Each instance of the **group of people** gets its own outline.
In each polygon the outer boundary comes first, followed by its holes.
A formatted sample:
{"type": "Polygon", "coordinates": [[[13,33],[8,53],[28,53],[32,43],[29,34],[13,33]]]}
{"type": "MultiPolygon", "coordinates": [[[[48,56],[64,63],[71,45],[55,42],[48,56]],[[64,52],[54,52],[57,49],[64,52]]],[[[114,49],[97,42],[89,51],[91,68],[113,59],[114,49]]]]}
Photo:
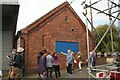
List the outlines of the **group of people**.
{"type": "MultiPolygon", "coordinates": [[[[38,60],[39,77],[39,78],[44,79],[50,77],[50,78],[54,77],[52,75],[53,70],[54,70],[55,74],[55,77],[58,78],[61,76],[60,71],[60,64],[58,54],[55,52],[48,52],[48,51],[44,49],[45,50],[42,50],[39,54],[37,58],[38,60]]],[[[24,51],[24,49],[22,48],[18,48],[20,49],[13,49],[11,53],[8,55],[7,54],[7,58],[11,59],[10,60],[10,64],[9,62],[10,68],[8,75],[9,80],[13,80],[17,78],[19,80],[19,78],[23,76],[23,67],[24,69],[23,62],[23,58],[22,54],[24,51]]],[[[72,53],[69,49],[67,53],[60,52],[62,53],[62,54],[67,56],[66,62],[67,66],[67,73],[72,74],[73,74],[72,71],[72,66],[75,59],[76,61],[79,65],[79,69],[81,70],[81,62],[82,64],[80,57],[79,53],[78,55],[77,53],[78,58],[76,59],[74,58],[73,53],[73,51],[72,53]]]]}
{"type": "MultiPolygon", "coordinates": [[[[55,52],[49,52],[46,50],[44,50],[40,52],[37,58],[38,58],[38,64],[39,74],[39,78],[40,78],[44,79],[49,77],[52,78],[53,76],[52,75],[53,69],[55,72],[55,77],[58,78],[61,76],[60,71],[60,66],[58,54],[55,52]]],[[[72,69],[73,65],[73,62],[77,63],[80,71],[81,71],[81,66],[82,62],[81,55],[83,53],[79,52],[78,53],[75,58],[74,54],[73,56],[74,53],[69,50],[67,51],[69,52],[65,53],[62,52],[60,53],[66,56],[67,56],[66,61],[67,68],[67,72],[69,75],[73,75],[72,69]]]]}
{"type": "Polygon", "coordinates": [[[23,76],[23,59],[22,54],[24,50],[24,49],[20,47],[21,48],[15,49],[13,49],[11,53],[8,55],[7,54],[7,58],[11,59],[10,60],[9,64],[10,68],[8,75],[9,80],[16,80],[14,79],[18,80],[21,79],[19,78],[23,76]]]}
{"type": "MultiPolygon", "coordinates": [[[[60,71],[60,64],[58,54],[55,52],[48,52],[48,51],[44,49],[45,50],[40,51],[39,55],[37,57],[39,73],[39,78],[44,79],[48,78],[52,78],[53,77],[52,75],[53,69],[55,73],[55,77],[58,78],[61,76],[60,71]]],[[[7,55],[7,56],[10,60],[9,66],[10,64],[10,69],[8,74],[9,80],[14,80],[16,78],[22,77],[23,75],[23,70],[22,72],[23,66],[23,58],[21,54],[22,54],[24,50],[23,48],[19,48],[18,50],[16,49],[14,49],[10,55],[7,55]]],[[[62,53],[60,54],[62,54],[68,57],[66,59],[67,72],[69,75],[73,75],[72,69],[73,65],[73,63],[77,63],[80,71],[81,73],[82,57],[82,53],[80,52],[77,53],[75,57],[74,54],[74,53],[69,50],[68,49],[67,53],[60,52],[62,53]]],[[[89,62],[90,60],[91,67],[94,66],[95,66],[96,60],[96,54],[94,53],[90,53],[90,57],[89,62]]]]}
{"type": "Polygon", "coordinates": [[[55,53],[57,52],[52,52],[54,53],[50,52],[46,51],[48,50],[44,50],[40,52],[38,56],[38,62],[39,76],[41,79],[50,78],[48,77],[52,78],[53,77],[52,74],[54,68],[55,73],[55,77],[58,78],[61,76],[60,73],[60,67],[59,58],[57,54],[55,53]]]}
{"type": "Polygon", "coordinates": [[[69,52],[65,53],[62,52],[60,53],[66,56],[67,56],[66,62],[67,68],[67,73],[71,75],[73,75],[72,69],[73,65],[73,63],[77,63],[79,68],[80,73],[81,71],[82,67],[81,69],[82,63],[82,53],[80,52],[77,53],[75,57],[74,54],[74,53],[69,50],[67,51],[69,52]]]}
{"type": "MultiPolygon", "coordinates": [[[[80,52],[77,53],[76,56],[73,56],[74,53],[69,50],[67,51],[69,52],[65,53],[61,52],[62,54],[67,56],[66,62],[67,66],[67,73],[71,75],[73,74],[72,70],[73,62],[77,63],[79,68],[80,73],[82,69],[82,60],[83,62],[82,55],[84,55],[80,52]]],[[[97,57],[95,52],[91,52],[89,53],[90,57],[89,59],[90,67],[96,66],[96,57],[97,57]]]]}

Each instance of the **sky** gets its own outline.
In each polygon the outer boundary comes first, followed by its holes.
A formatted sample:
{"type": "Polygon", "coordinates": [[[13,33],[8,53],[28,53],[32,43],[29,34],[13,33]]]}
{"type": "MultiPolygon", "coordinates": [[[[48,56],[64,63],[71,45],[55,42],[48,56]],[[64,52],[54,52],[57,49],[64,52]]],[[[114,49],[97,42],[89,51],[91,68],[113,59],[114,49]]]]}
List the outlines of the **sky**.
{"type": "MultiPolygon", "coordinates": [[[[71,5],[72,7],[75,11],[85,24],[86,24],[86,20],[85,16],[83,16],[82,12],[84,12],[86,11],[82,8],[85,6],[80,4],[84,1],[85,1],[85,0],[19,0],[20,5],[18,17],[17,27],[17,31],[20,31],[18,30],[22,29],[30,24],[36,20],[50,11],[59,5],[66,1],[68,1],[70,3],[73,1],[73,3],[71,5]]],[[[109,17],[104,14],[97,14],[98,11],[96,11],[92,9],[93,19],[93,24],[95,27],[102,24],[108,24],[109,22],[109,17]]],[[[92,6],[99,9],[101,10],[106,9],[107,9],[108,5],[107,7],[107,3],[106,0],[103,0],[98,3],[92,6]]],[[[90,12],[89,14],[90,10],[88,9],[87,8],[88,13],[87,11],[88,15],[87,15],[89,19],[90,17],[90,12]]],[[[93,4],[96,1],[100,1],[98,0],[91,0],[93,4]]],[[[89,0],[87,0],[86,1],[87,5],[88,3],[89,5],[89,0]]],[[[114,2],[118,2],[118,0],[114,0],[114,2]]],[[[112,9],[115,11],[117,8],[112,9]]],[[[115,14],[114,14],[115,16],[117,15],[115,14]]],[[[116,23],[117,25],[117,22],[116,23]]]]}

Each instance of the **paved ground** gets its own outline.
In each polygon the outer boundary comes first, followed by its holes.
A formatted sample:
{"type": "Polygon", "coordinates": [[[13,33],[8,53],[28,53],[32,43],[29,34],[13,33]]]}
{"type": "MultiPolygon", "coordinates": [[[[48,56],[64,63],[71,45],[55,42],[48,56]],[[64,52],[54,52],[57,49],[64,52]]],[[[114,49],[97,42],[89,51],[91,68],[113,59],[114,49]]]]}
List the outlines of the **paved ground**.
{"type": "MultiPolygon", "coordinates": [[[[80,80],[84,79],[88,79],[91,78],[88,74],[88,72],[87,67],[83,67],[81,73],[78,69],[74,69],[73,71],[73,75],[71,75],[67,74],[67,71],[65,70],[61,71],[61,75],[60,79],[76,79],[74,80],[78,79],[82,79],[80,80]]],[[[28,75],[24,77],[26,78],[38,78],[38,74],[33,74],[35,75],[28,75]]],[[[53,71],[53,78],[55,78],[55,73],[53,71]]]]}
{"type": "MultiPolygon", "coordinates": [[[[82,67],[82,72],[79,71],[78,68],[74,69],[73,71],[73,75],[71,76],[72,75],[68,75],[66,70],[62,70],[61,73],[61,77],[59,78],[63,80],[64,78],[66,80],[67,79],[72,80],[70,79],[74,80],[72,79],[77,80],[90,80],[88,79],[93,80],[94,80],[88,73],[87,67],[83,66],[85,67],[82,67]]],[[[33,75],[28,75],[22,78],[24,79],[21,80],[38,80],[38,74],[31,74],[33,75]]],[[[98,64],[100,65],[101,63],[102,65],[105,60],[104,56],[103,58],[101,57],[102,58],[98,58],[97,63],[98,64]]],[[[53,78],[55,78],[55,74],[54,76],[55,73],[53,71],[53,78]]],[[[4,78],[3,80],[5,80],[4,78]]],[[[94,73],[94,72],[93,71],[93,73],[94,73]]],[[[7,80],[7,79],[6,78],[6,80],[7,80]]]]}
{"type": "Polygon", "coordinates": [[[89,78],[89,76],[87,72],[88,72],[87,68],[85,67],[83,67],[81,72],[77,69],[73,70],[73,76],[68,75],[65,70],[63,73],[62,71],[62,75],[61,78],[89,78]]]}
{"type": "MultiPolygon", "coordinates": [[[[74,78],[78,79],[76,78],[81,79],[79,78],[84,79],[82,78],[88,79],[93,77],[89,76],[87,68],[87,66],[85,67],[86,66],[82,67],[82,72],[80,72],[77,68],[73,70],[73,76],[68,75],[66,70],[62,70],[61,72],[61,76],[62,80],[63,78],[68,79],[73,78],[76,79],[74,78]]],[[[107,58],[103,57],[101,57],[97,59],[97,65],[104,64],[105,64],[105,59],[107,58]]],[[[24,77],[26,78],[38,78],[38,74],[33,74],[35,75],[28,75],[24,77]]],[[[53,76],[54,78],[54,74],[55,74],[53,71],[53,76]]],[[[91,73],[96,74],[94,72],[91,73]]],[[[93,80],[93,79],[92,78],[92,80],[93,80]]]]}

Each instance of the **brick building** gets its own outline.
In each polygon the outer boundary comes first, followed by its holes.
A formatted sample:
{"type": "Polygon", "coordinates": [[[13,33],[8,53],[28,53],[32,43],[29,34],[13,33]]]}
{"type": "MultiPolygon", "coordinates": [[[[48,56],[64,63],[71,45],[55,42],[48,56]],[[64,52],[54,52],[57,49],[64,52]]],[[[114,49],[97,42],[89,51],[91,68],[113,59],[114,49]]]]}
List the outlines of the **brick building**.
{"type": "MultiPolygon", "coordinates": [[[[24,47],[25,49],[24,57],[25,63],[25,73],[29,73],[36,72],[37,70],[37,56],[40,51],[45,48],[46,49],[49,51],[56,51],[59,55],[61,67],[61,69],[65,69],[66,67],[65,56],[60,54],[60,51],[66,52],[67,50],[67,49],[71,49],[72,51],[76,53],[77,51],[81,51],[82,52],[84,56],[84,61],[87,57],[86,50],[86,28],[83,22],[82,21],[73,9],[69,4],[68,2],[65,2],[63,3],[48,13],[31,24],[29,25],[25,28],[20,31],[20,37],[18,40],[18,46],[24,47]],[[66,48],[66,51],[65,50],[66,48]]],[[[91,50],[93,49],[95,45],[95,41],[92,35],[89,30],[90,49],[91,50]]]]}

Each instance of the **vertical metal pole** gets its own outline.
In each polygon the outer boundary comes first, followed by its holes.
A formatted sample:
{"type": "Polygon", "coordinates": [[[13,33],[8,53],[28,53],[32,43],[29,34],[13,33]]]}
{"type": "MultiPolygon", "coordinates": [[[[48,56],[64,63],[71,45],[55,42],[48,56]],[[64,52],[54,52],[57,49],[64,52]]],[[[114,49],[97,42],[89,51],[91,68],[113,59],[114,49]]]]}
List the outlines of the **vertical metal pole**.
{"type": "MultiPolygon", "coordinates": [[[[92,12],[92,8],[90,6],[90,17],[91,23],[93,26],[93,21],[92,12]]],[[[91,31],[93,31],[93,27],[91,25],[91,31]]],[[[91,0],[89,2],[91,6],[91,0]]]]}
{"type": "MultiPolygon", "coordinates": [[[[2,45],[3,47],[2,42],[2,5],[0,5],[0,71],[2,71],[2,59],[3,61],[2,57],[3,53],[2,55],[2,45]]],[[[1,78],[0,78],[1,80],[3,79],[1,78]]]]}
{"type": "MultiPolygon", "coordinates": [[[[120,29],[120,20],[118,20],[118,28],[120,29]]],[[[120,0],[118,0],[118,5],[120,5],[120,0]]],[[[118,10],[119,14],[120,12],[120,7],[118,7],[119,12],[118,10]]],[[[120,37],[120,31],[119,32],[119,39],[120,37]]],[[[120,19],[120,14],[118,18],[120,19]]]]}
{"type": "MultiPolygon", "coordinates": [[[[88,73],[90,73],[90,65],[89,56],[90,58],[89,51],[89,39],[88,32],[88,28],[87,15],[87,7],[85,5],[85,11],[86,23],[86,36],[87,42],[86,40],[87,44],[87,48],[88,60],[88,73]]],[[[90,80],[90,75],[89,78],[90,80]]]]}
{"type": "MultiPolygon", "coordinates": [[[[112,55],[114,52],[113,40],[112,29],[112,25],[110,29],[111,41],[111,43],[112,55]]],[[[110,27],[112,20],[111,16],[109,15],[109,27],[110,27]]],[[[109,9],[108,12],[109,13],[107,14],[111,14],[111,9],[109,9]]],[[[108,8],[110,8],[110,5],[108,0],[108,8]]],[[[116,80],[116,75],[114,73],[115,80],[116,80]]],[[[112,8],[112,3],[111,6],[112,8]]]]}
{"type": "MultiPolygon", "coordinates": [[[[118,20],[118,28],[120,28],[120,20],[118,20]]],[[[118,5],[120,5],[120,0],[118,1],[118,5]]],[[[119,13],[120,11],[120,7],[118,7],[119,13]]],[[[118,18],[120,19],[120,14],[118,18]]],[[[119,37],[120,37],[120,36],[119,35],[119,37]]]]}
{"type": "MultiPolygon", "coordinates": [[[[113,38],[112,27],[110,28],[111,40],[111,45],[112,53],[114,53],[114,49],[113,42],[113,38]]],[[[109,16],[109,27],[110,27],[112,20],[111,16],[109,16]]],[[[111,14],[111,9],[109,9],[108,13],[111,14]]],[[[108,0],[108,8],[110,8],[110,5],[108,0]]],[[[112,8],[112,3],[111,6],[112,8]]]]}
{"type": "MultiPolygon", "coordinates": [[[[118,42],[120,45],[120,40],[119,42],[120,38],[120,30],[118,33],[118,42]]],[[[120,21],[119,19],[118,22],[118,29],[120,29],[120,21]]],[[[120,5],[120,0],[118,0],[118,5],[120,5]]],[[[118,7],[119,13],[120,13],[120,7],[118,7]]],[[[118,46],[118,52],[119,50],[119,44],[118,46]]],[[[120,14],[119,17],[118,18],[120,19],[120,14]]]]}
{"type": "Polygon", "coordinates": [[[112,22],[111,25],[106,31],[99,42],[98,43],[94,49],[93,52],[96,51],[96,50],[104,38],[110,29],[112,25],[113,27],[113,25],[120,13],[118,13],[116,17],[112,22]]]}

